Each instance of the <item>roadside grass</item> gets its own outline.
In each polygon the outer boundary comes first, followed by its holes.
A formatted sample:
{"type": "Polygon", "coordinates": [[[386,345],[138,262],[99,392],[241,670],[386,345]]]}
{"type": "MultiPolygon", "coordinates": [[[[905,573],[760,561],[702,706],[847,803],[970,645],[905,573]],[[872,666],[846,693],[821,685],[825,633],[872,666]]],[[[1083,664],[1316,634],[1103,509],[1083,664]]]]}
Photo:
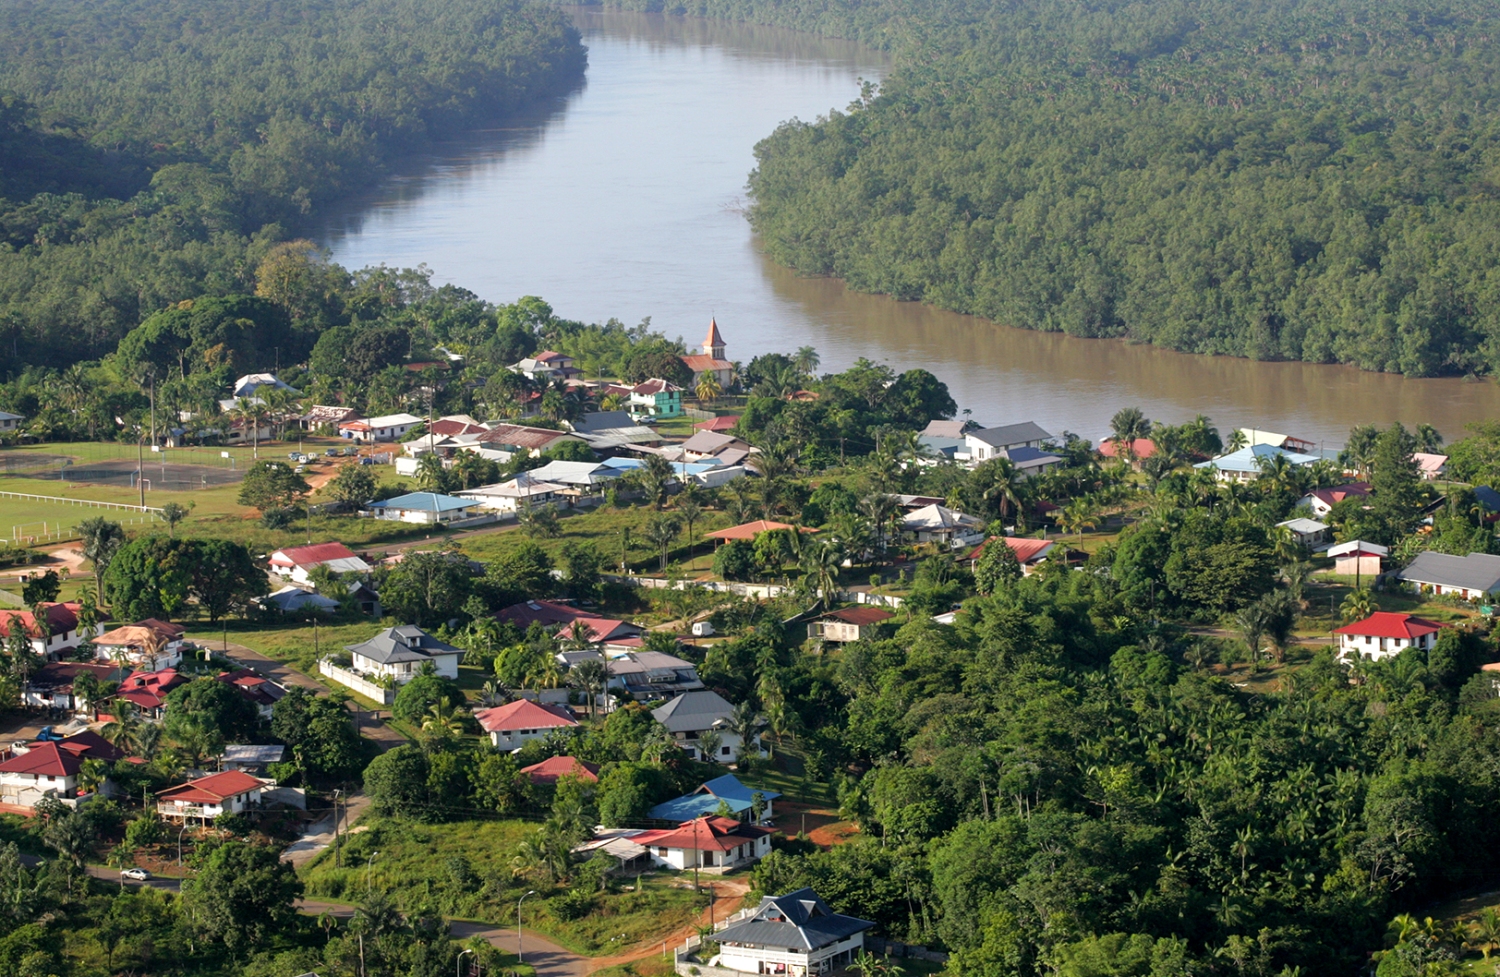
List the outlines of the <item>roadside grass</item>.
{"type": "Polygon", "coordinates": [[[516,924],[518,898],[533,887],[538,894],[525,901],[523,923],[572,951],[589,955],[605,955],[691,924],[706,902],[673,872],[642,876],[640,892],[618,891],[592,895],[592,903],[575,919],[561,898],[572,888],[565,884],[550,885],[515,875],[513,860],[521,843],[539,827],[523,820],[475,820],[429,825],[367,818],[369,830],[351,835],[343,849],[343,868],[335,867],[332,849],[324,852],[301,872],[309,897],[359,903],[371,892],[385,893],[403,912],[429,905],[448,917],[510,927],[516,924]]]}
{"type": "MultiPolygon", "coordinates": [[[[228,640],[245,646],[283,663],[297,671],[314,678],[318,677],[317,665],[319,653],[341,652],[345,645],[360,643],[374,636],[381,628],[380,622],[369,619],[318,624],[316,638],[313,626],[305,622],[266,622],[238,619],[227,621],[228,640]]],[[[188,638],[210,648],[220,646],[225,634],[225,625],[213,625],[201,621],[189,626],[188,638]]]]}
{"type": "Polygon", "coordinates": [[[670,957],[655,954],[650,956],[624,964],[601,968],[592,972],[591,977],[668,977],[675,973],[674,964],[670,957]]]}

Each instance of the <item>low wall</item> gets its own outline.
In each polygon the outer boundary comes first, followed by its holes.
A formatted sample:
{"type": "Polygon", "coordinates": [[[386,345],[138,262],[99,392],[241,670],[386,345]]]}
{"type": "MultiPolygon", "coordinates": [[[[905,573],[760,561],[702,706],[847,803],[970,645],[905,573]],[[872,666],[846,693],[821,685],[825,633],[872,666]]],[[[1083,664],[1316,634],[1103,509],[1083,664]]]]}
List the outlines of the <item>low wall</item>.
{"type": "Polygon", "coordinates": [[[395,691],[384,688],[348,669],[343,668],[324,658],[319,664],[320,674],[381,704],[388,705],[394,703],[395,691]]]}

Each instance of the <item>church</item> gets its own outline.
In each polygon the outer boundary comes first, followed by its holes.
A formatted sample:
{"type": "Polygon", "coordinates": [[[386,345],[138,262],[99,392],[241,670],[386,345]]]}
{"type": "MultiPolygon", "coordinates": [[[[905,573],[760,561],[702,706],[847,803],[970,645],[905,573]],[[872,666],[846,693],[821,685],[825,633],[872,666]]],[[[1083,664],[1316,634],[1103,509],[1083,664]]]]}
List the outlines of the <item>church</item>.
{"type": "Polygon", "coordinates": [[[711,319],[709,330],[703,345],[701,354],[682,356],[683,362],[694,375],[690,389],[696,386],[700,378],[706,373],[715,373],[721,390],[728,390],[733,380],[733,364],[725,360],[725,343],[720,334],[715,319],[711,319]]]}

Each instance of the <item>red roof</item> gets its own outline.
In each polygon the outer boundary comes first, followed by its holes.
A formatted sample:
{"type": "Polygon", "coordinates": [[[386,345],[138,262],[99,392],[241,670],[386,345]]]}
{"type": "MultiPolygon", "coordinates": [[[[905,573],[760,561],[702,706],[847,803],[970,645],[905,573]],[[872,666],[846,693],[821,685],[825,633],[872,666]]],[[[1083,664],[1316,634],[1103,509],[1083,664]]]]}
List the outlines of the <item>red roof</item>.
{"type": "MultiPolygon", "coordinates": [[[[53,635],[60,635],[75,630],[78,625],[77,615],[81,605],[75,602],[45,602],[44,606],[46,619],[53,635]]],[[[35,625],[34,615],[29,611],[6,610],[0,612],[0,636],[10,636],[10,623],[15,620],[27,634],[36,637],[40,637],[35,625]]],[[[100,619],[107,619],[107,615],[100,613],[100,619]]]]}
{"type": "Polygon", "coordinates": [[[482,426],[458,420],[438,419],[428,426],[432,434],[439,436],[447,436],[484,433],[487,429],[482,426]]]}
{"type": "Polygon", "coordinates": [[[571,360],[571,358],[559,352],[549,350],[545,350],[536,354],[533,358],[535,361],[545,363],[557,359],[567,359],[571,360]]]}
{"type": "Polygon", "coordinates": [[[1331,506],[1352,497],[1362,497],[1370,495],[1370,487],[1367,483],[1355,482],[1331,488],[1323,488],[1314,490],[1310,495],[1331,506]]]}
{"type": "MultiPolygon", "coordinates": [[[[705,534],[705,538],[724,540],[749,540],[765,532],[779,530],[790,530],[795,528],[788,524],[761,519],[714,532],[705,534]]],[[[813,533],[817,530],[806,527],[798,527],[803,533],[813,533]]]]}
{"type": "Polygon", "coordinates": [[[217,804],[230,797],[267,786],[267,782],[234,769],[207,776],[158,792],[156,796],[160,799],[172,801],[217,804]]]}
{"type": "Polygon", "coordinates": [[[722,433],[733,429],[738,422],[740,416],[718,416],[694,425],[694,430],[718,432],[722,433]]]}
{"type": "Polygon", "coordinates": [[[1053,541],[1026,537],[990,537],[969,553],[967,560],[978,560],[987,545],[997,539],[1003,540],[1015,553],[1019,562],[1024,564],[1038,559],[1053,547],[1053,541]]]}
{"type": "Polygon", "coordinates": [[[712,317],[703,348],[710,349],[722,347],[726,345],[723,340],[717,327],[716,318],[712,317]]]}
{"type": "Polygon", "coordinates": [[[544,449],[558,440],[569,436],[564,432],[555,430],[510,424],[502,424],[477,437],[477,441],[488,444],[513,445],[531,449],[544,449]]]}
{"type": "Polygon", "coordinates": [[[82,759],[98,759],[109,762],[122,759],[125,753],[98,734],[90,730],[84,730],[62,740],[58,745],[63,750],[82,759]]]}
{"type": "Polygon", "coordinates": [[[1361,621],[1335,629],[1334,634],[1400,639],[1413,639],[1436,632],[1442,628],[1440,624],[1405,613],[1391,612],[1375,612],[1369,617],[1361,621]]]}
{"type": "Polygon", "coordinates": [[[564,707],[533,702],[522,699],[497,707],[477,711],[475,715],[483,729],[492,732],[504,732],[525,729],[572,727],[579,725],[564,707]]]}
{"type": "Polygon", "coordinates": [[[131,702],[140,708],[150,710],[162,708],[165,703],[165,696],[171,690],[188,682],[187,678],[181,675],[174,669],[168,668],[153,672],[134,672],[120,683],[117,697],[131,702]]]}
{"type": "Polygon", "coordinates": [[[356,554],[345,545],[339,542],[326,543],[287,548],[279,551],[270,558],[270,564],[278,566],[310,566],[334,560],[355,558],[356,554]]]}
{"type": "Polygon", "coordinates": [[[856,625],[872,625],[889,619],[895,616],[892,612],[876,606],[866,605],[835,610],[828,613],[825,617],[856,625]]]}
{"type": "MultiPolygon", "coordinates": [[[[1131,445],[1135,459],[1143,460],[1155,454],[1156,446],[1151,439],[1139,438],[1133,441],[1131,445]]],[[[1114,458],[1120,454],[1117,439],[1106,439],[1100,443],[1097,450],[1100,455],[1107,458],[1114,458]]]]}
{"type": "Polygon", "coordinates": [[[586,781],[598,781],[599,765],[586,762],[572,756],[557,756],[521,769],[521,773],[527,775],[534,784],[555,784],[561,777],[574,776],[586,781]]]}
{"type": "Polygon", "coordinates": [[[18,754],[0,764],[0,773],[12,773],[49,776],[76,776],[81,766],[80,758],[69,751],[62,751],[56,742],[39,742],[29,746],[27,752],[18,754]]]}
{"type": "Polygon", "coordinates": [[[632,390],[633,393],[644,396],[668,392],[679,391],[683,389],[661,378],[653,378],[636,385],[632,390]]]}
{"type": "Polygon", "coordinates": [[[695,373],[699,373],[733,369],[733,364],[727,361],[717,359],[709,355],[696,354],[680,357],[685,365],[695,373]]]}
{"type": "Polygon", "coordinates": [[[649,831],[630,837],[631,841],[643,846],[703,850],[730,851],[746,843],[772,833],[770,829],[749,825],[735,819],[710,815],[685,823],[677,828],[649,831]]]}

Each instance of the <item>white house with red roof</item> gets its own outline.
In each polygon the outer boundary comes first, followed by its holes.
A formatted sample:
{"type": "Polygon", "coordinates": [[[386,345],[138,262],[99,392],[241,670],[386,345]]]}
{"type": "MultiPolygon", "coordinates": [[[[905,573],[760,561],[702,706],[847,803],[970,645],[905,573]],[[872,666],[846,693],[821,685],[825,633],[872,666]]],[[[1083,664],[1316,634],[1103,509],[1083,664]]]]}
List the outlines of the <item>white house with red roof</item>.
{"type": "Polygon", "coordinates": [[[78,615],[81,608],[77,602],[43,602],[44,618],[48,633],[45,637],[37,625],[35,615],[29,610],[0,610],[0,637],[8,638],[16,627],[29,636],[34,654],[55,658],[61,653],[97,637],[104,632],[108,613],[98,612],[99,622],[90,633],[85,635],[79,624],[78,615]]]}
{"type": "Polygon", "coordinates": [[[325,566],[335,574],[372,572],[371,566],[341,542],[328,542],[278,550],[270,555],[269,562],[270,572],[298,583],[308,584],[310,572],[320,566],[325,566]]]}
{"type": "Polygon", "coordinates": [[[183,819],[198,818],[205,824],[224,813],[241,813],[259,804],[264,793],[275,788],[276,780],[255,777],[238,770],[230,770],[189,781],[156,793],[157,811],[162,817],[183,819]]]}
{"type": "Polygon", "coordinates": [[[1021,565],[1023,575],[1029,575],[1050,554],[1054,547],[1053,541],[1026,537],[991,537],[970,551],[966,558],[972,567],[982,555],[986,547],[999,540],[1012,549],[1021,565]]]}
{"type": "Polygon", "coordinates": [[[520,773],[526,776],[532,783],[540,785],[552,785],[564,777],[575,777],[586,782],[597,782],[600,768],[597,764],[589,763],[572,756],[556,756],[521,769],[520,773]]]}
{"type": "Polygon", "coordinates": [[[1364,620],[1334,630],[1338,638],[1338,658],[1345,661],[1357,659],[1379,660],[1395,656],[1410,648],[1429,650],[1434,646],[1442,626],[1435,622],[1404,613],[1390,612],[1376,612],[1364,620]]]}
{"type": "Polygon", "coordinates": [[[654,864],[679,870],[695,868],[728,871],[752,863],[770,852],[772,830],[745,823],[737,819],[708,815],[669,829],[646,831],[630,839],[647,850],[654,864]]]}
{"type": "Polygon", "coordinates": [[[530,741],[544,738],[555,730],[577,728],[579,724],[564,706],[539,703],[521,699],[502,706],[480,710],[474,714],[481,726],[490,736],[494,746],[501,751],[514,752],[530,741]]]}
{"type": "Polygon", "coordinates": [[[38,742],[16,751],[0,764],[0,804],[32,809],[44,797],[72,798],[77,792],[77,778],[82,762],[82,758],[71,751],[65,750],[56,742],[38,742]]]}
{"type": "MultiPolygon", "coordinates": [[[[119,685],[115,699],[131,702],[144,717],[150,719],[161,719],[165,711],[165,699],[170,691],[188,682],[187,678],[174,669],[169,668],[153,671],[137,671],[126,677],[119,685]]],[[[108,710],[108,703],[103,703],[100,708],[108,710]]]]}
{"type": "Polygon", "coordinates": [[[524,630],[534,623],[550,630],[554,628],[558,638],[583,637],[590,643],[604,646],[606,651],[617,650],[621,655],[641,646],[640,636],[645,630],[637,624],[618,619],[607,618],[561,603],[543,600],[531,600],[508,606],[497,613],[497,618],[514,624],[524,630]]]}
{"type": "Polygon", "coordinates": [[[659,419],[675,418],[682,415],[682,395],[683,391],[681,387],[661,378],[651,378],[631,388],[629,397],[632,413],[636,415],[644,415],[659,419]]]}
{"type": "Polygon", "coordinates": [[[267,720],[271,718],[275,703],[285,696],[286,690],[283,686],[248,668],[242,668],[237,670],[221,672],[216,676],[217,680],[235,688],[239,694],[254,706],[262,718],[267,720]]]}

